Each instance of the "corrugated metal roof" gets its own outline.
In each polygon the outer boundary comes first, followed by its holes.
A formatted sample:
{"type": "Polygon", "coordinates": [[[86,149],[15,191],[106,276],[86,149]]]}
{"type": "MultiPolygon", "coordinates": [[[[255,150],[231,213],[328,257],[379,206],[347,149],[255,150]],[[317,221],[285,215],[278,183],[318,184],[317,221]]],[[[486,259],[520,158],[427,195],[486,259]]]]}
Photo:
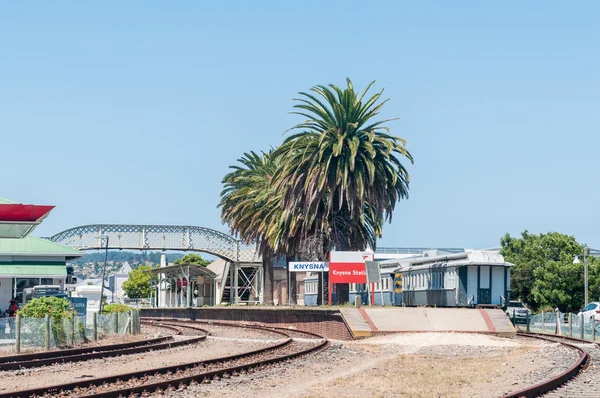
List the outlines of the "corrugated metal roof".
{"type": "Polygon", "coordinates": [[[47,265],[19,265],[21,264],[0,265],[0,276],[19,277],[17,276],[26,277],[44,277],[48,276],[59,277],[63,277],[67,275],[65,264],[60,265],[50,263],[47,265]]]}
{"type": "Polygon", "coordinates": [[[32,236],[28,236],[22,239],[9,239],[11,238],[0,239],[0,255],[5,254],[7,255],[12,254],[20,255],[33,254],[42,255],[40,254],[51,255],[63,255],[67,257],[80,257],[84,255],[84,253],[69,247],[57,244],[48,240],[32,236]]]}

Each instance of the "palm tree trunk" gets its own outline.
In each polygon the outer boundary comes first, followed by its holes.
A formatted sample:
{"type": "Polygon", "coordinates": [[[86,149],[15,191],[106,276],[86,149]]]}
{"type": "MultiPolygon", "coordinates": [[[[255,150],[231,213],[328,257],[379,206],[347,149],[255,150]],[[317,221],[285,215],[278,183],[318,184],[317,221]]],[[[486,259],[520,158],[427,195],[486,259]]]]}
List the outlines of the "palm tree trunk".
{"type": "Polygon", "coordinates": [[[297,283],[296,272],[289,272],[289,263],[290,261],[294,261],[294,257],[286,256],[286,262],[288,269],[290,285],[289,287],[290,291],[290,305],[296,305],[297,303],[297,283]]]}
{"type": "Polygon", "coordinates": [[[273,255],[270,250],[266,250],[262,255],[263,270],[264,276],[263,302],[264,305],[274,305],[273,298],[273,255]]]}

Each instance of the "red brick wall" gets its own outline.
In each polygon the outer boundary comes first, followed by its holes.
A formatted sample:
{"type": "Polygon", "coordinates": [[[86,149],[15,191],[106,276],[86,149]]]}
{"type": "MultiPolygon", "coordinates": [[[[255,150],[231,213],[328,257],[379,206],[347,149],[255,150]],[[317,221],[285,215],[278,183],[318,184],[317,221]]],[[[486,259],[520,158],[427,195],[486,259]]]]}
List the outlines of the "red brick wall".
{"type": "Polygon", "coordinates": [[[144,317],[161,318],[177,318],[193,320],[208,320],[238,323],[257,323],[267,326],[287,328],[291,326],[299,330],[315,333],[330,339],[351,340],[352,337],[338,310],[323,310],[301,309],[231,308],[227,308],[190,308],[186,309],[170,308],[149,308],[141,309],[140,315],[144,317]]]}

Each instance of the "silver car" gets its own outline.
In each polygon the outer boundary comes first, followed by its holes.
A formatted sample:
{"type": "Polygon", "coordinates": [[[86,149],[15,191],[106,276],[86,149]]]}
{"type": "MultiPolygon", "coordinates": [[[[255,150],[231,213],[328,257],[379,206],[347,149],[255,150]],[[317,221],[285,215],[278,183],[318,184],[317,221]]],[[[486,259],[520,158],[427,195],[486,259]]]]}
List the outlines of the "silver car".
{"type": "Polygon", "coordinates": [[[514,316],[514,323],[526,323],[529,316],[531,316],[531,312],[522,302],[517,300],[514,301],[510,300],[507,307],[505,310],[506,315],[512,320],[514,316]]]}

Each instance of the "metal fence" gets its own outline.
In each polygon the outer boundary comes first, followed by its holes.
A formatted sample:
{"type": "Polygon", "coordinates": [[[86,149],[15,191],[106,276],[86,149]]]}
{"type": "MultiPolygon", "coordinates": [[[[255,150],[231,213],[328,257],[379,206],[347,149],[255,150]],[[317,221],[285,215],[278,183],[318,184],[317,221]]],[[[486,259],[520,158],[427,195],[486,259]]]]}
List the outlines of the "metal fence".
{"type": "Polygon", "coordinates": [[[17,353],[26,348],[42,348],[47,350],[54,348],[66,348],[80,346],[91,341],[97,340],[109,335],[124,334],[140,334],[140,324],[139,311],[133,310],[128,312],[104,314],[90,313],[90,317],[78,316],[62,319],[57,321],[47,316],[43,318],[30,318],[18,316],[11,318],[0,318],[0,341],[6,347],[14,347],[17,353]]]}
{"type": "Polygon", "coordinates": [[[559,335],[578,338],[593,341],[600,341],[600,323],[593,318],[583,316],[583,314],[579,315],[571,313],[562,313],[557,311],[555,312],[543,312],[528,316],[525,322],[521,323],[513,317],[511,318],[515,327],[520,331],[526,331],[559,335]]]}

